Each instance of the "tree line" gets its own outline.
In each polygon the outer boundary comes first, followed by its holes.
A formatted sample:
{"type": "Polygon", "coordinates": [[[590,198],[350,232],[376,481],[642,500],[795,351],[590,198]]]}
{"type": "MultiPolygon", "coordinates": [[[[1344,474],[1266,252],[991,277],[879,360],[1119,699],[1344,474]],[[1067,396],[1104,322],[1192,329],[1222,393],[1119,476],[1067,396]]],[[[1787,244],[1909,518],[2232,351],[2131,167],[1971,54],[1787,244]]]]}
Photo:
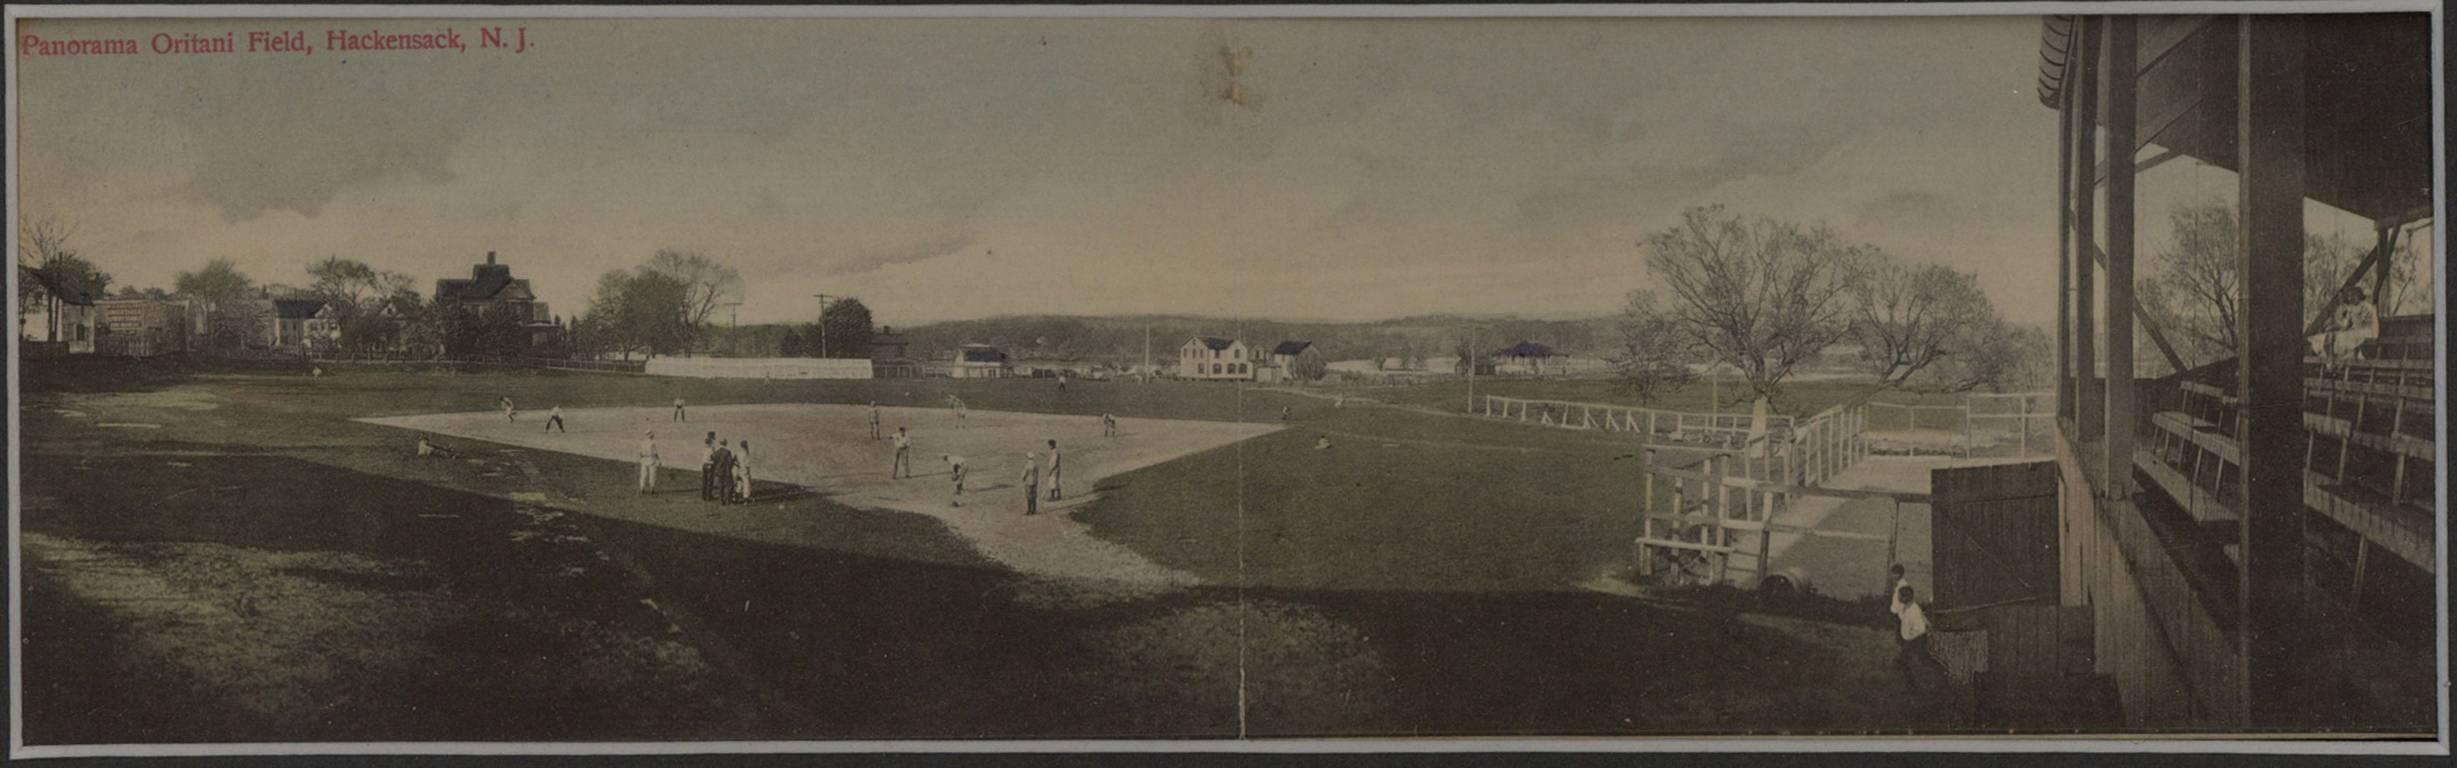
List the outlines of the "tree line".
{"type": "Polygon", "coordinates": [[[572,348],[582,356],[631,358],[661,355],[715,353],[741,356],[763,356],[860,358],[869,356],[872,331],[870,311],[857,299],[840,299],[829,304],[815,323],[753,326],[747,334],[732,322],[733,310],[740,305],[744,283],[738,270],[697,252],[665,248],[634,268],[611,270],[600,275],[585,310],[572,325],[572,348]]]}
{"type": "MultiPolygon", "coordinates": [[[[1893,389],[1943,393],[2045,387],[2056,369],[2051,331],[2008,323],[1978,285],[1976,274],[1938,265],[1905,263],[1873,246],[1846,241],[1830,229],[1736,214],[1716,205],[1687,210],[1679,222],[1638,244],[1658,285],[1633,292],[1619,320],[1619,346],[1612,357],[1624,387],[1644,400],[1691,383],[1707,365],[1734,370],[1748,385],[1741,396],[1780,399],[1783,383],[1807,362],[1836,349],[1848,350],[1856,369],[1872,379],[1871,392],[1893,389]]],[[[2237,355],[2242,254],[2236,207],[2226,200],[2178,203],[2169,213],[2170,237],[2145,260],[2135,296],[2149,322],[2136,324],[2137,370],[2148,376],[2207,364],[2237,355]],[[2179,359],[2170,361],[2149,336],[2151,325],[2161,329],[2179,359]]],[[[2391,248],[2362,298],[2385,317],[2427,302],[2428,252],[2417,236],[2376,245],[2391,248]]],[[[2307,234],[2303,261],[2304,323],[2311,323],[2367,256],[2367,249],[2336,234],[2307,234]]]]}
{"type": "Polygon", "coordinates": [[[1639,246],[1655,285],[1632,292],[1619,321],[1620,344],[1612,358],[1623,386],[1644,401],[1690,384],[1708,367],[1733,370],[1747,385],[1738,397],[1782,400],[1784,382],[1837,347],[1850,349],[1853,367],[1873,380],[1871,392],[1894,389],[1947,393],[2032,386],[2043,379],[2042,365],[2052,366],[2052,343],[2044,330],[2008,323],[1979,286],[1976,275],[1939,265],[1906,263],[1869,244],[1849,242],[1829,228],[1735,213],[1717,205],[1686,210],[1678,223],[1648,236],[1639,246]]]}
{"type": "MultiPolygon", "coordinates": [[[[743,285],[736,269],[693,251],[659,250],[638,267],[604,274],[578,322],[559,326],[550,343],[538,344],[526,306],[501,303],[478,305],[420,293],[416,278],[335,254],[307,265],[304,286],[258,281],[240,270],[230,258],[213,258],[196,270],[177,272],[169,290],[122,285],[116,295],[109,292],[114,279],[71,246],[72,228],[54,218],[20,222],[19,264],[42,274],[45,281],[92,298],[182,299],[207,316],[205,346],[227,349],[249,346],[271,319],[264,299],[308,299],[323,302],[338,332],[331,344],[341,352],[395,354],[424,357],[693,354],[702,350],[717,310],[738,301],[743,285]]],[[[861,328],[833,332],[866,355],[868,311],[855,302],[838,304],[838,322],[859,321],[861,328]]],[[[34,284],[21,280],[20,299],[30,296],[34,284]]]]}

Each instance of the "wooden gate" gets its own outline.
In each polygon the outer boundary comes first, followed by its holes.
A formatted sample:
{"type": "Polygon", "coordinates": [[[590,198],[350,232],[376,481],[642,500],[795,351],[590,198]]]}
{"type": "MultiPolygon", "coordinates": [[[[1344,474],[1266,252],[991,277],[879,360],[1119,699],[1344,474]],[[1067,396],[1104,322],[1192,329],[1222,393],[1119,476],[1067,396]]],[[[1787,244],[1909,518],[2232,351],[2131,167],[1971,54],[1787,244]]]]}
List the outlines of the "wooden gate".
{"type": "Polygon", "coordinates": [[[2053,606],[2059,598],[2059,554],[2056,467],[2053,461],[1937,469],[1932,471],[1933,594],[1927,601],[1941,610],[2034,601],[2053,606]]]}

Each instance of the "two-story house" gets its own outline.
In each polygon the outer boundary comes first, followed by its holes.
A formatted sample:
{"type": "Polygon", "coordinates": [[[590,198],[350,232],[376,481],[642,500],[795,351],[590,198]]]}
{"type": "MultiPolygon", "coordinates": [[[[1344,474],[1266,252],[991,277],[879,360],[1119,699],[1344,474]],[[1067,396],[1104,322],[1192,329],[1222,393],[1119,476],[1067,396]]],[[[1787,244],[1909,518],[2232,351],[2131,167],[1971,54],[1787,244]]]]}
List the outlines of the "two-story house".
{"type": "Polygon", "coordinates": [[[1178,378],[1193,380],[1247,381],[1256,379],[1258,365],[1266,359],[1240,340],[1215,337],[1194,337],[1181,346],[1178,369],[1178,378]]]}
{"type": "Polygon", "coordinates": [[[498,307],[509,308],[519,317],[528,333],[532,351],[556,347],[563,329],[550,312],[547,303],[537,299],[527,279],[513,278],[509,265],[497,263],[496,252],[488,251],[485,263],[472,266],[472,277],[468,279],[438,279],[435,291],[436,304],[456,303],[481,312],[498,307]]]}

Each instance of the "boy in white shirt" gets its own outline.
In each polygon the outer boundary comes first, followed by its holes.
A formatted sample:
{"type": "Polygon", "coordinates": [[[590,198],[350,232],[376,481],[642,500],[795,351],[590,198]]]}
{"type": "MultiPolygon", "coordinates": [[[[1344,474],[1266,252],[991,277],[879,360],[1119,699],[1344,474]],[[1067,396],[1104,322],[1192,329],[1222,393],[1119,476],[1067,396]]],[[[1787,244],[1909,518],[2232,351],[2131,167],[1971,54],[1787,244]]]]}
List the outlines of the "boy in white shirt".
{"type": "Polygon", "coordinates": [[[1924,665],[1938,672],[1941,679],[1944,675],[1942,664],[1933,656],[1929,646],[1929,624],[1924,611],[1915,599],[1914,589],[1906,584],[1895,589],[1896,612],[1899,617],[1898,663],[1904,675],[1906,684],[1912,694],[1921,692],[1917,667],[1924,665]]]}

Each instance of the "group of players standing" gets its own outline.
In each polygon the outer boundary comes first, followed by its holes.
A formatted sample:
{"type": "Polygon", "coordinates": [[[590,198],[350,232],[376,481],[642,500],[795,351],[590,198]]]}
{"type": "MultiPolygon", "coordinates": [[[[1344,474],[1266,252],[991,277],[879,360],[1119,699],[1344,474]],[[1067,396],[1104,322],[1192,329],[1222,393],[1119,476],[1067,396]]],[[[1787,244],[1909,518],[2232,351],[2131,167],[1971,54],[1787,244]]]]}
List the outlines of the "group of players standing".
{"type": "MultiPolygon", "coordinates": [[[[719,440],[716,432],[708,431],[703,440],[701,470],[701,499],[727,505],[747,503],[751,497],[751,441],[719,440]]],[[[1044,474],[1041,452],[1028,452],[1019,481],[1025,492],[1025,515],[1037,515],[1040,501],[1058,502],[1063,496],[1063,454],[1055,439],[1047,440],[1048,464],[1044,474]],[[1040,488],[1045,476],[1048,485],[1045,497],[1040,488]]],[[[892,435],[883,434],[880,409],[875,401],[868,404],[867,422],[871,439],[888,439],[894,446],[890,479],[913,478],[911,462],[912,440],[906,428],[899,426],[892,435]]],[[[662,462],[654,430],[644,430],[638,449],[638,492],[643,495],[655,492],[662,462]]],[[[965,457],[942,453],[942,461],[947,464],[956,499],[952,505],[960,506],[967,474],[965,457]]],[[[966,406],[951,394],[947,400],[961,430],[967,417],[966,406]]],[[[553,407],[546,426],[550,432],[565,429],[560,405],[553,407]]],[[[1116,437],[1118,425],[1114,414],[1104,413],[1101,417],[1104,437],[1116,437]]],[[[685,399],[678,397],[673,401],[672,422],[688,421],[685,399]]],[[[508,420],[517,421],[518,410],[508,396],[499,402],[508,420]]]]}

